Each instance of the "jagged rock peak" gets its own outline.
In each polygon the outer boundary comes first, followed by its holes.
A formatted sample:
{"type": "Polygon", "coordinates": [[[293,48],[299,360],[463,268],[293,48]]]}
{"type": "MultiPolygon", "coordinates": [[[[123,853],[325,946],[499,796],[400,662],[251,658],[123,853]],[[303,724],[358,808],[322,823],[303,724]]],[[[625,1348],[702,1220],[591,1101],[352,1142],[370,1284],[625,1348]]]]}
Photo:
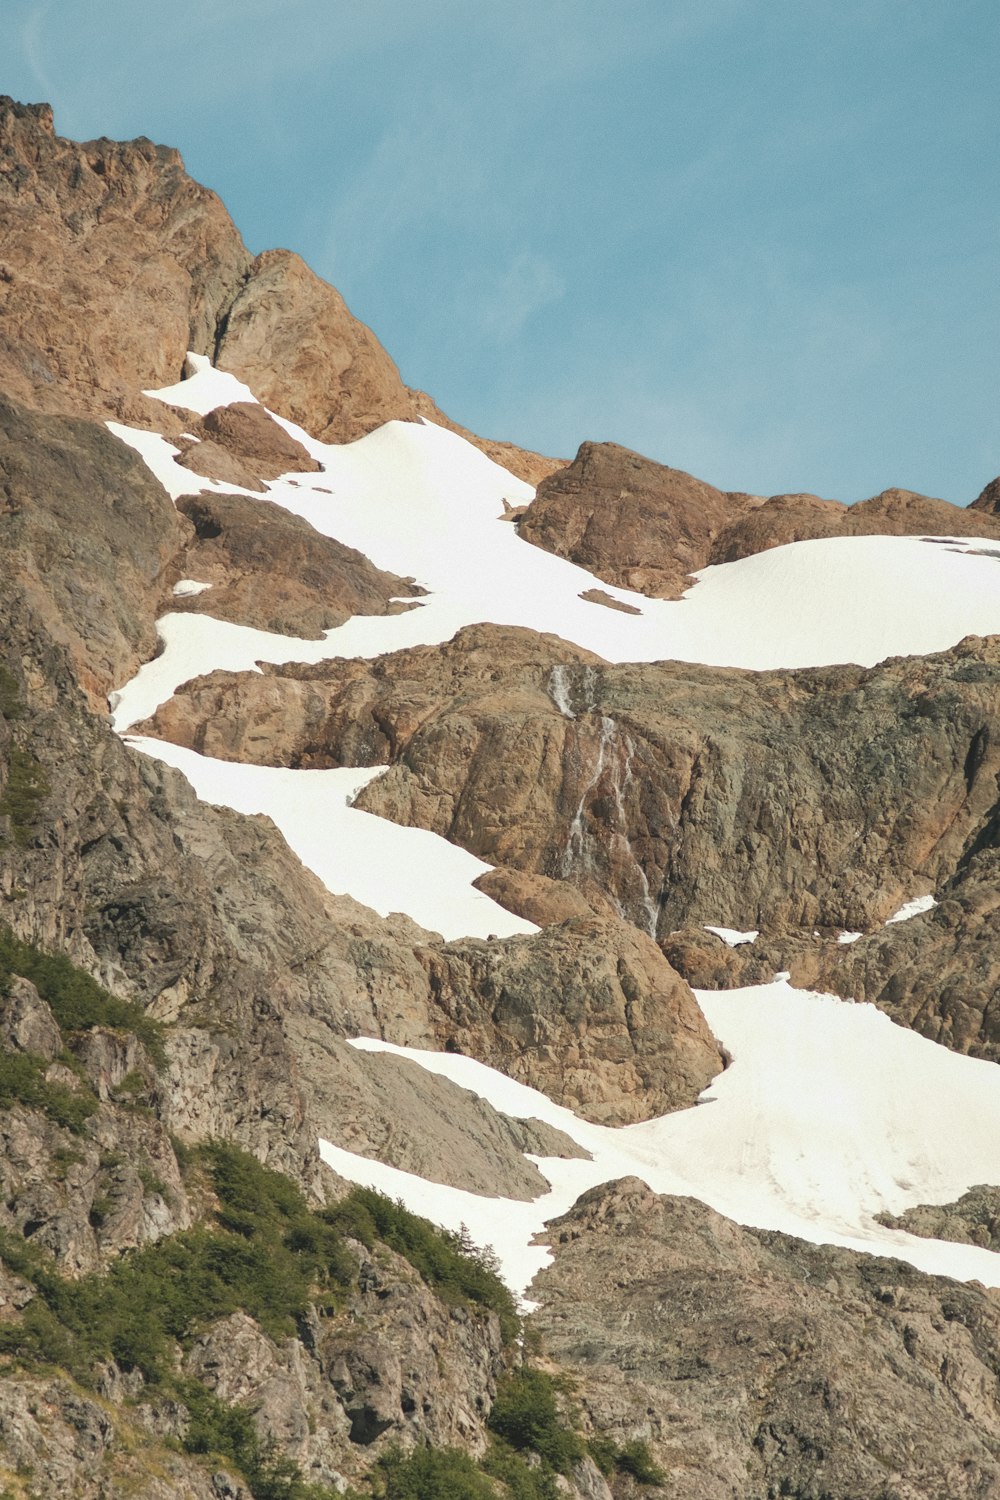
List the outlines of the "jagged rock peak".
{"type": "Polygon", "coordinates": [[[37,409],[108,416],[180,434],[181,419],[140,393],[178,380],[187,349],[204,355],[248,383],[264,404],[330,442],[350,441],[391,419],[428,419],[463,434],[494,458],[532,482],[553,469],[558,462],[468,434],[440,412],[430,397],[405,385],[396,366],[370,329],[352,315],[338,292],[318,277],[292,252],[277,249],[252,258],[219,197],[189,177],[179,151],[146,140],[74,142],[56,135],[49,105],[20,105],[5,96],[0,106],[0,390],[37,409]]]}

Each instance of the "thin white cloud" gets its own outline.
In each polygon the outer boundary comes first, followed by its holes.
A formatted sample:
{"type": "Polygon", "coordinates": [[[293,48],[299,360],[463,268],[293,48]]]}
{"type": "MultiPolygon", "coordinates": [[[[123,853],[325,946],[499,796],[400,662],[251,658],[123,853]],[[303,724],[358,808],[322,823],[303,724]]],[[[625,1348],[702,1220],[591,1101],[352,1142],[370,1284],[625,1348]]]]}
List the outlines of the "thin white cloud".
{"type": "Polygon", "coordinates": [[[55,88],[47,70],[44,59],[45,50],[44,31],[52,6],[51,0],[40,0],[30,10],[20,29],[20,44],[25,58],[34,77],[46,100],[50,100],[56,92],[55,88]]]}
{"type": "Polygon", "coordinates": [[[519,336],[536,313],[562,298],[566,290],[565,280],[545,257],[528,248],[513,254],[504,266],[491,273],[486,271],[467,277],[456,299],[484,335],[499,345],[509,344],[519,336]]]}

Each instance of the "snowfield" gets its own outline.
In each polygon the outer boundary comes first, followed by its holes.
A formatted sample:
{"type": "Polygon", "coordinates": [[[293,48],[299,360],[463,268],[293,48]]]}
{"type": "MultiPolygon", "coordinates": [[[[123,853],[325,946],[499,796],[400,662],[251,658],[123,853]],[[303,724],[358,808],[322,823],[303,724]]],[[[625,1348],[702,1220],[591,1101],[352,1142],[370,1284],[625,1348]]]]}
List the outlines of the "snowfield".
{"type": "MultiPolygon", "coordinates": [[[[920,654],[947,648],[966,635],[1000,632],[1000,572],[996,556],[976,552],[990,543],[968,538],[856,537],[800,542],[696,573],[697,584],[679,601],[654,600],[608,585],[575,565],[521,541],[513,525],[502,519],[504,503],[525,504],[534,491],[459,436],[429,423],[391,422],[351,444],[320,443],[289,421],[277,419],[323,466],[324,471],[285,476],[269,485],[266,499],[309,521],[317,530],[365,553],[377,566],[415,579],[430,592],[418,608],[390,617],[355,617],[314,643],[189,616],[169,616],[160,625],[165,651],[119,696],[115,724],[123,730],[147,715],[196,670],[253,670],[256,661],[315,661],[335,657],[370,657],[411,646],[440,643],[464,626],[482,622],[521,626],[560,636],[613,662],[673,659],[757,670],[849,662],[870,666],[890,655],[920,654]],[[634,616],[582,600],[579,594],[595,587],[642,611],[634,616]]],[[[176,448],[157,435],[111,423],[110,430],[137,450],[174,498],[197,489],[234,491],[175,464],[176,448]]],[[[230,401],[254,399],[246,387],[194,356],[194,376],[154,396],[203,412],[230,401]]]]}
{"type": "Polygon", "coordinates": [[[385,917],[398,911],[448,939],[537,932],[537,927],[508,911],[471,886],[472,881],[493,867],[431,832],[396,824],[353,807],[351,802],[366,784],[384,772],[385,767],[312,770],[295,770],[247,765],[214,759],[160,740],[137,736],[126,739],[133,747],[183,772],[201,800],[249,815],[264,814],[272,819],[303,864],[334,894],[348,894],[385,917]]]}
{"type": "MultiPolygon", "coordinates": [[[[582,569],[522,542],[503,514],[505,502],[522,505],[534,492],[463,439],[431,424],[392,422],[354,443],[330,446],[281,421],[323,466],[323,472],[284,476],[270,485],[266,498],[429,591],[418,607],[391,617],[355,617],[317,643],[262,632],[200,615],[169,613],[158,624],[164,650],[113,696],[114,724],[121,734],[149,715],[187,679],[216,670],[257,671],[259,663],[364,657],[449,639],[460,627],[485,621],[547,631],[612,661],[675,659],[751,669],[857,663],[948,648],[967,634],[1000,633],[1000,570],[989,544],[966,538],[858,537],[796,543],[703,572],[680,602],[654,601],[605,584],[582,569]],[[581,600],[579,594],[595,586],[642,611],[632,616],[581,600]]],[[[698,994],[710,1026],[734,1060],[694,1108],[620,1130],[597,1127],[467,1057],[415,1052],[360,1037],[358,1047],[397,1053],[476,1092],[509,1115],[547,1119],[589,1151],[591,1160],[537,1159],[551,1190],[530,1204],[460,1192],[322,1142],[323,1158],[343,1177],[383,1189],[425,1216],[495,1247],[510,1285],[523,1294],[550,1252],[532,1240],[588,1186],[635,1174],[657,1192],[692,1195],[740,1223],[906,1260],[923,1270],[1000,1286],[1000,1257],[980,1248],[919,1239],[876,1225],[873,1215],[956,1198],[976,1182],[1000,1183],[1000,1068],[955,1054],[892,1023],[874,1008],[793,989],[780,977],[755,989],[698,994]]],[[[536,931],[470,887],[487,865],[434,835],[386,822],[351,807],[351,799],[381,769],[283,770],[213,760],[154,739],[132,738],[134,747],[183,771],[201,799],[272,818],[293,850],[331,891],[348,893],[383,915],[397,910],[449,938],[536,931]]],[[[243,384],[191,355],[191,378],[152,395],[202,414],[231,401],[255,399],[243,384]]],[[[137,450],[174,498],[197,489],[228,490],[175,464],[176,449],[159,435],[109,424],[114,433],[137,450]]],[[[905,921],[935,904],[929,895],[907,903],[890,921],[905,921]]],[[[754,941],[756,933],[712,927],[729,945],[754,941]]],[[[184,579],[175,592],[192,593],[206,586],[184,579]]]]}
{"type": "Polygon", "coordinates": [[[486,1197],[435,1184],[322,1142],[323,1159],[346,1179],[379,1188],[452,1230],[464,1223],[476,1241],[494,1245],[509,1284],[521,1294],[550,1255],[545,1244],[531,1244],[548,1220],[568,1210],[585,1188],[634,1174],[659,1193],[691,1195],[740,1224],[781,1231],[804,1239],[902,1259],[927,1272],[1000,1286],[1000,1255],[974,1246],[923,1239],[877,1225],[873,1216],[883,1211],[894,1215],[917,1203],[952,1201],[976,1183],[997,1180],[1000,1067],[958,1055],[894,1023],[875,1008],[797,989],[778,979],[769,985],[723,992],[695,992],[710,1026],[734,1060],[703,1094],[697,1107],[617,1130],[590,1124],[547,1098],[467,1057],[406,1049],[367,1037],[354,1041],[358,1048],[404,1056],[485,1098],[499,1110],[520,1119],[535,1116],[559,1128],[593,1156],[591,1161],[533,1157],[552,1190],[530,1204],[486,1197]]]}

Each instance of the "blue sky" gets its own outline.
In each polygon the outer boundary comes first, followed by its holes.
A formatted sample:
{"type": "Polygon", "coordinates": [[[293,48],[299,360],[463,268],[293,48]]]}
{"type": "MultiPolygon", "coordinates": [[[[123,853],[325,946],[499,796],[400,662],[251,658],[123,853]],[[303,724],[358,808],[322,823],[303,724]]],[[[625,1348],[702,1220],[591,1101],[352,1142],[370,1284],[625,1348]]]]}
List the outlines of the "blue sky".
{"type": "Polygon", "coordinates": [[[376,331],[410,382],[475,431],[570,456],[583,439],[613,439],[723,486],[767,494],[802,489],[854,501],[895,483],[966,503],[1000,470],[1000,160],[996,107],[1000,14],[990,0],[506,0],[496,7],[458,0],[182,0],[168,6],[124,0],[3,0],[5,42],[0,91],[53,104],[62,135],[146,136],[180,147],[190,172],[221,194],[252,250],[284,245],[299,251],[376,331]]]}

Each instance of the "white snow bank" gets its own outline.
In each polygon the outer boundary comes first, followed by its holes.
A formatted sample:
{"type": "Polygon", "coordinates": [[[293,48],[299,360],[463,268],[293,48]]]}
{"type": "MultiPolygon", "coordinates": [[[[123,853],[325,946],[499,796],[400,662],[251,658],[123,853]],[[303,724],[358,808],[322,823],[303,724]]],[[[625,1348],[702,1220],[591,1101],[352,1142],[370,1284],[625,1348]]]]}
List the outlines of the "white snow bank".
{"type": "MultiPolygon", "coordinates": [[[[531,499],[533,490],[460,437],[433,424],[393,421],[351,444],[325,445],[286,419],[276,418],[324,466],[324,472],[285,476],[268,486],[268,499],[305,518],[318,530],[362,551],[378,566],[416,577],[430,592],[421,609],[385,619],[352,620],[318,644],[321,656],[364,656],[446,640],[464,625],[488,621],[554,633],[611,661],[672,659],[757,669],[853,662],[869,666],[889,655],[922,653],[945,648],[967,634],[1000,632],[1000,575],[994,557],[975,555],[976,539],[959,539],[941,546],[913,537],[851,537],[798,542],[698,573],[696,586],[680,601],[654,600],[608,585],[574,565],[521,541],[514,526],[500,519],[504,499],[518,505],[531,499]],[[578,596],[596,585],[642,614],[596,609],[578,596]]],[[[194,357],[195,376],[157,394],[205,410],[229,400],[253,398],[244,386],[194,357]]],[[[174,496],[192,489],[192,474],[174,463],[175,449],[157,436],[109,424],[113,432],[136,447],[174,496]]],[[[283,660],[317,660],[317,656],[288,641],[283,660]]],[[[205,489],[232,488],[199,480],[205,489]]]]}
{"type": "Polygon", "coordinates": [[[656,1192],[694,1196],[733,1220],[859,1251],[898,1257],[925,1271],[1000,1287],[1000,1255],[972,1246],[925,1240],[884,1228],[872,1219],[881,1210],[895,1215],[918,1203],[952,1201],[977,1182],[1000,1183],[1000,1070],[994,1064],[961,1056],[896,1025],[875,1009],[775,983],[753,989],[696,993],[713,1031],[734,1059],[693,1109],[616,1130],[589,1124],[537,1093],[466,1057],[409,1050],[363,1037],[355,1046],[406,1056],[482,1096],[502,1111],[520,1118],[534,1115],[560,1128],[593,1155],[591,1162],[534,1157],[552,1190],[529,1205],[446,1189],[326,1144],[322,1156],[343,1176],[402,1197],[409,1207],[453,1229],[466,1222],[474,1240],[494,1245],[511,1286],[523,1292],[529,1273],[548,1257],[528,1240],[589,1186],[627,1175],[640,1176],[656,1192]]]}
{"type": "Polygon", "coordinates": [[[350,802],[362,787],[385,770],[381,768],[305,770],[251,766],[209,758],[169,743],[145,737],[131,737],[127,744],[184,772],[200,799],[247,814],[265,814],[273,820],[296,855],[332,893],[349,894],[383,916],[402,911],[421,925],[450,939],[465,936],[507,936],[538,931],[536,926],[512,914],[471,886],[471,881],[492,867],[433,833],[398,825],[351,807],[350,802]]]}
{"type": "Polygon", "coordinates": [[[211,583],[190,579],[181,579],[174,585],[172,592],[175,597],[188,597],[197,595],[211,588],[211,583]]]}
{"type": "Polygon", "coordinates": [[[849,945],[858,941],[863,935],[861,932],[841,931],[837,938],[837,943],[841,945],[849,945]]]}
{"type": "Polygon", "coordinates": [[[717,936],[725,942],[727,946],[734,948],[741,945],[752,944],[759,935],[759,930],[751,930],[744,932],[734,929],[712,926],[704,923],[704,929],[717,936]]]}
{"type": "Polygon", "coordinates": [[[885,925],[889,925],[906,921],[934,908],[938,903],[933,895],[928,894],[911,900],[906,903],[892,916],[888,918],[885,925]]]}
{"type": "Polygon", "coordinates": [[[218,407],[239,402],[259,404],[253,392],[233,375],[214,368],[208,357],[188,352],[185,362],[185,379],[173,385],[156,390],[146,390],[143,394],[169,404],[204,415],[218,407]]]}

